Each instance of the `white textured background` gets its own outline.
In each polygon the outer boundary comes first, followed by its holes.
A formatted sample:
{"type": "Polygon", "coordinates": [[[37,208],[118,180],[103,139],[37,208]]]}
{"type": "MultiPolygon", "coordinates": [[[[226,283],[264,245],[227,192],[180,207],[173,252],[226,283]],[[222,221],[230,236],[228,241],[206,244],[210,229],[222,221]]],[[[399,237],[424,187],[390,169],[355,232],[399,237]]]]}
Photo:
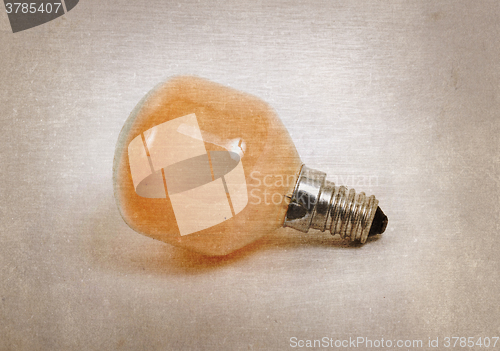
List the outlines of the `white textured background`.
{"type": "Polygon", "coordinates": [[[360,336],[381,340],[431,339],[455,336],[473,337],[500,336],[499,259],[500,179],[500,1],[181,1],[83,1],[65,16],[36,28],[12,34],[3,6],[0,12],[0,255],[0,350],[238,350],[290,350],[289,338],[318,339],[325,336],[341,340],[360,336]],[[178,74],[195,74],[258,96],[273,105],[292,136],[306,165],[325,171],[359,190],[375,194],[390,220],[387,233],[361,247],[346,245],[318,231],[304,235],[284,229],[224,259],[208,259],[134,233],[122,220],[114,203],[111,175],[115,143],[126,117],[146,92],[163,79],[178,74]],[[372,185],[362,181],[372,176],[372,185]]]}

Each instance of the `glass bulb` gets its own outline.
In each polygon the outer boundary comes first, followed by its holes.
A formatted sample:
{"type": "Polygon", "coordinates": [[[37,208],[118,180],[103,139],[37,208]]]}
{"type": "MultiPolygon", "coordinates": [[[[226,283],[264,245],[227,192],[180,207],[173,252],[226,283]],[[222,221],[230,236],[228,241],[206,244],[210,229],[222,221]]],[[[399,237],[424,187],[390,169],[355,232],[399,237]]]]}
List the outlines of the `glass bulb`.
{"type": "Polygon", "coordinates": [[[159,240],[208,255],[226,255],[285,225],[305,232],[311,227],[364,242],[369,234],[383,233],[387,222],[374,197],[367,198],[325,180],[324,173],[312,170],[304,166],[287,131],[272,109],[258,98],[196,77],[177,77],[157,86],[139,102],[124,125],[118,140],[114,161],[114,191],[118,207],[125,222],[135,231],[159,240]]]}

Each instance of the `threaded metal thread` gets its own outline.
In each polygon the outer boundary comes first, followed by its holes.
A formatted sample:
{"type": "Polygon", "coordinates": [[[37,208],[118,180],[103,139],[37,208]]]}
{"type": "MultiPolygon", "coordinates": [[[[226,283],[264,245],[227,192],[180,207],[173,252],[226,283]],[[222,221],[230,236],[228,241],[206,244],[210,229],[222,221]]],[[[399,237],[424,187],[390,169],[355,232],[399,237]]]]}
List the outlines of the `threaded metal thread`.
{"type": "Polygon", "coordinates": [[[363,192],[356,194],[355,189],[348,189],[344,186],[337,186],[332,182],[326,180],[326,174],[303,166],[301,171],[289,205],[284,225],[305,232],[311,228],[323,231],[328,230],[333,235],[339,234],[343,238],[348,238],[352,241],[366,242],[378,205],[378,201],[373,195],[368,197],[363,192]]]}
{"type": "MultiPolygon", "coordinates": [[[[354,189],[348,189],[344,186],[336,187],[334,184],[327,181],[324,187],[332,187],[334,191],[332,195],[325,228],[329,230],[332,235],[338,234],[343,238],[350,238],[352,242],[357,240],[364,244],[368,236],[370,229],[378,204],[378,200],[373,196],[367,197],[364,192],[356,194],[354,189]]],[[[312,223],[312,227],[315,228],[315,216],[313,216],[312,223]]]]}

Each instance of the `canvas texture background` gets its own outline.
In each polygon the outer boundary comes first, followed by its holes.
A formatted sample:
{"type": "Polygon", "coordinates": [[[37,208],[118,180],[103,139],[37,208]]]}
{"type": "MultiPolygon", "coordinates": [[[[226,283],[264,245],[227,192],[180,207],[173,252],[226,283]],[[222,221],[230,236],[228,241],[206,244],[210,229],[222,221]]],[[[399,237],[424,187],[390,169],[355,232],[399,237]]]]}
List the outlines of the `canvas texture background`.
{"type": "Polygon", "coordinates": [[[500,337],[499,259],[500,165],[500,3],[496,1],[248,1],[82,1],[66,15],[31,29],[12,34],[3,5],[0,12],[0,215],[0,350],[291,350],[290,338],[343,340],[360,337],[376,340],[422,340],[426,350],[429,341],[438,338],[441,348],[446,337],[500,337]],[[115,144],[123,124],[138,101],[159,82],[180,74],[196,75],[255,95],[271,104],[289,131],[305,165],[327,172],[332,180],[376,196],[390,221],[385,234],[359,248],[315,230],[305,234],[284,228],[225,258],[206,258],[135,233],[121,219],[113,197],[112,168],[115,144]]]}

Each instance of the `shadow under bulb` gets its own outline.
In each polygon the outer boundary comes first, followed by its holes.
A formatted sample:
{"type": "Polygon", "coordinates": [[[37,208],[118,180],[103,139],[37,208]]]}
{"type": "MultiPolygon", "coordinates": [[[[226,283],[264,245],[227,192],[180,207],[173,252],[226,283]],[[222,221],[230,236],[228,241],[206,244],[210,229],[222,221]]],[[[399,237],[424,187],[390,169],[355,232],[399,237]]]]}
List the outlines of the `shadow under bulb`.
{"type": "Polygon", "coordinates": [[[207,255],[226,255],[283,226],[306,232],[311,228],[338,234],[343,238],[364,243],[368,236],[383,233],[387,224],[387,218],[378,206],[378,200],[327,181],[325,173],[311,169],[303,165],[288,133],[275,113],[266,103],[255,97],[196,77],[177,77],[157,86],[142,99],[130,115],[119,136],[114,159],[114,192],[118,207],[125,222],[135,231],[162,241],[207,255]]]}

